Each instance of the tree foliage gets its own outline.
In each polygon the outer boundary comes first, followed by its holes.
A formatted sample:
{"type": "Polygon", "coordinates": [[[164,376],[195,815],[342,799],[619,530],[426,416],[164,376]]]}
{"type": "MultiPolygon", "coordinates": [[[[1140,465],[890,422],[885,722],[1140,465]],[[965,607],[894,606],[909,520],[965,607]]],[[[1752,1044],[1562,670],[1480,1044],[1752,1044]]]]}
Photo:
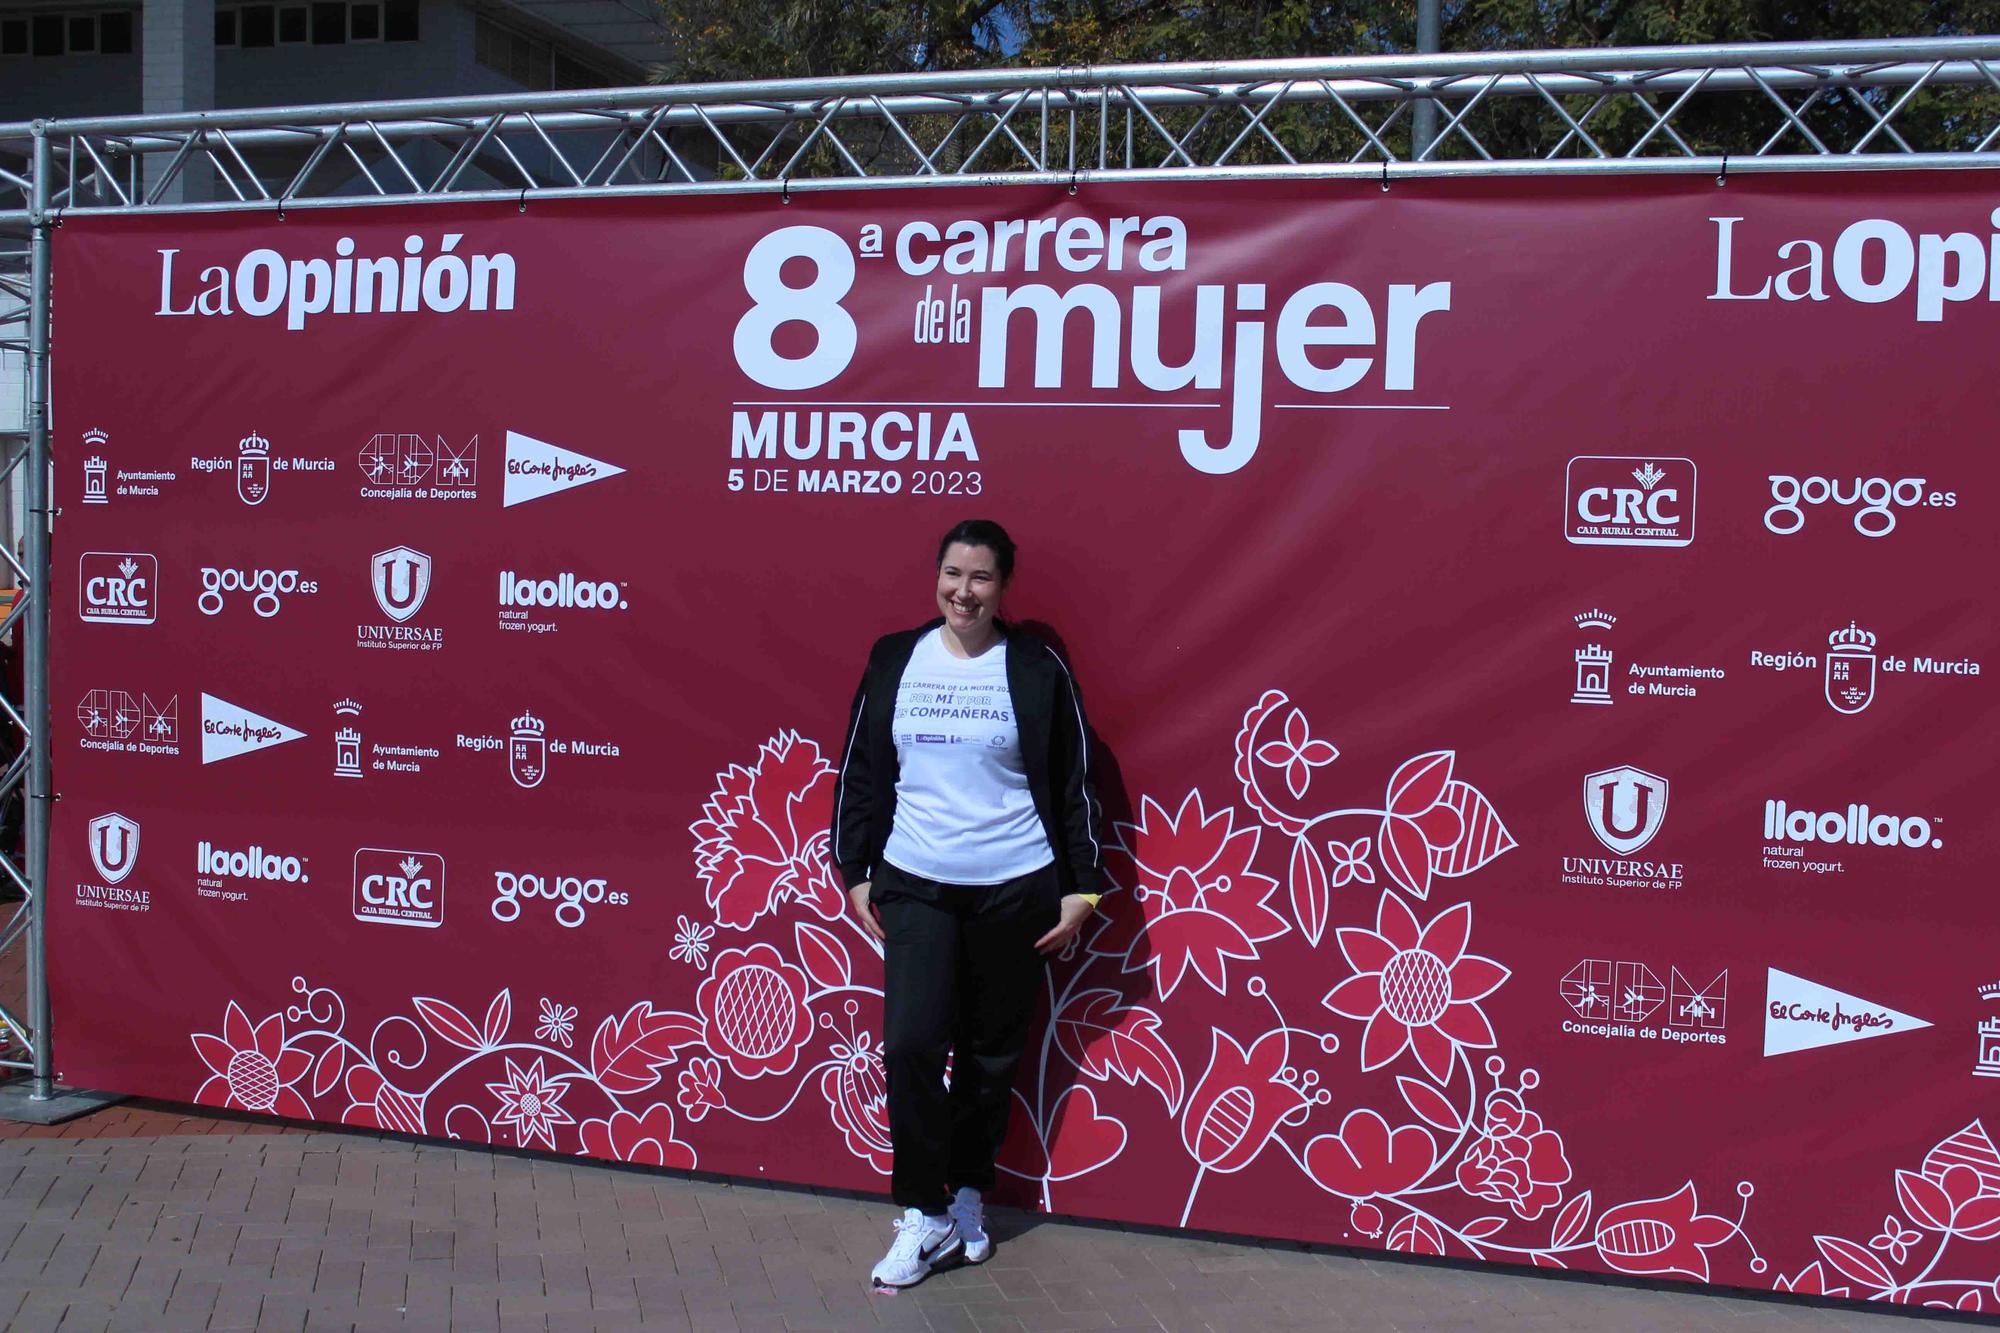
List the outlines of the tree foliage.
{"type": "MultiPolygon", "coordinates": [[[[940,71],[999,66],[1061,66],[1405,53],[1415,46],[1415,4],[1341,0],[909,0],[886,4],[856,0],[660,0],[675,50],[668,78],[701,81],[940,71]]],[[[1443,48],[1450,51],[1733,43],[1971,34],[2000,32],[1999,0],[1449,0],[1443,6],[1443,48]]],[[[1674,129],[1692,152],[1748,154],[1770,143],[1781,151],[1809,151],[1811,145],[1767,94],[1753,87],[1731,96],[1706,96],[1675,118],[1674,129]]],[[[1986,86],[1926,87],[1897,116],[1895,125],[1916,148],[1969,147],[1997,122],[2000,94],[1986,86]]],[[[1494,156],[1584,156],[1590,151],[1534,98],[1492,98],[1468,117],[1464,125],[1494,156]]],[[[1325,106],[1287,108],[1265,122],[1299,160],[1337,161],[1377,155],[1344,111],[1325,106]]],[[[1829,147],[1841,151],[1867,132],[1900,91],[1851,89],[1821,94],[1808,121],[1829,147]]],[[[1561,98],[1610,154],[1621,152],[1654,126],[1654,115],[1631,99],[1561,98]]],[[[1231,142],[1245,118],[1225,114],[1198,126],[1199,111],[1160,113],[1172,134],[1193,133],[1189,150],[1231,142]]],[[[865,159],[902,149],[879,125],[842,140],[865,159]]],[[[1280,161],[1277,150],[1259,135],[1240,145],[1233,162],[1280,161]]],[[[1089,163],[1099,151],[1094,124],[1082,116],[1076,128],[1080,162],[1089,163]]],[[[1405,109],[1381,133],[1399,155],[1406,151],[1410,116],[1405,109]]],[[[1479,150],[1452,134],[1436,150],[1441,158],[1471,158],[1479,150]]],[[[941,120],[939,165],[949,166],[971,148],[951,141],[941,120]]],[[[981,150],[996,169],[1020,164],[1004,141],[981,150]]],[[[795,171],[834,161],[823,142],[803,155],[795,171]]],[[[1105,142],[1107,165],[1122,153],[1122,117],[1105,142]]],[[[1361,110],[1377,126],[1395,109],[1379,101],[1361,110]]],[[[1133,162],[1164,161],[1164,142],[1152,136],[1158,152],[1134,154],[1133,162]]],[[[1647,151],[1675,151],[1667,137],[1655,131],[1647,151]]],[[[1878,131],[1869,148],[1894,151],[1894,139],[1878,131]]],[[[1672,99],[1653,97],[1655,111],[1672,99]]]]}

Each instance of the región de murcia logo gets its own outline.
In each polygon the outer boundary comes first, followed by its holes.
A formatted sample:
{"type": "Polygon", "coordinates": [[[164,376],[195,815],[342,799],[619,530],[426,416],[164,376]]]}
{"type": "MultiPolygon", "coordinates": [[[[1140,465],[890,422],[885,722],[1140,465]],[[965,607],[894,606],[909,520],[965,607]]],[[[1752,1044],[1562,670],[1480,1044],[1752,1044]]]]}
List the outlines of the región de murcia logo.
{"type": "Polygon", "coordinates": [[[476,753],[505,750],[509,777],[519,788],[532,789],[543,785],[553,758],[614,759],[621,757],[620,745],[612,742],[550,736],[549,724],[529,709],[511,720],[507,737],[458,733],[455,738],[455,749],[476,753]]]}

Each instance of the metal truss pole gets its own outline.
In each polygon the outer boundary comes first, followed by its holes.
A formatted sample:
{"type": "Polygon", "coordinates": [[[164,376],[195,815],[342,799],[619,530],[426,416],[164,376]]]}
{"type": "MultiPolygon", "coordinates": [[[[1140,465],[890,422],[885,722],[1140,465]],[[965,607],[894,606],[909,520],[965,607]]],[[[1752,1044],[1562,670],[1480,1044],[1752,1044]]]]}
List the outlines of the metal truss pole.
{"type": "MultiPolygon", "coordinates": [[[[1438,108],[1434,101],[1424,98],[1415,102],[1412,109],[1412,133],[1410,156],[1413,160],[1422,159],[1436,139],[1438,108]]],[[[1416,52],[1420,55],[1437,53],[1441,46],[1441,0],[1417,0],[1416,52]]]]}
{"type": "Polygon", "coordinates": [[[24,740],[29,756],[25,808],[25,874],[30,884],[26,968],[26,1008],[32,1043],[31,1099],[43,1103],[53,1096],[53,1076],[46,964],[46,896],[51,795],[48,747],[48,591],[50,511],[49,376],[52,224],[48,204],[52,149],[39,120],[34,125],[30,225],[31,300],[27,348],[28,432],[24,561],[29,579],[21,594],[29,600],[25,618],[24,715],[30,729],[24,740]]]}
{"type": "Polygon", "coordinates": [[[24,815],[25,855],[17,878],[26,895],[25,1017],[29,1075],[24,1090],[20,1081],[0,1088],[0,1119],[45,1123],[64,1120],[120,1099],[109,1095],[60,1089],[55,1085],[46,959],[46,908],[50,817],[53,798],[49,750],[48,661],[51,506],[50,389],[52,236],[57,216],[51,206],[52,149],[42,121],[32,124],[28,204],[30,281],[26,359],[28,402],[25,496],[24,549],[15,568],[23,601],[15,620],[17,640],[25,640],[22,706],[19,713],[26,759],[24,815]]]}

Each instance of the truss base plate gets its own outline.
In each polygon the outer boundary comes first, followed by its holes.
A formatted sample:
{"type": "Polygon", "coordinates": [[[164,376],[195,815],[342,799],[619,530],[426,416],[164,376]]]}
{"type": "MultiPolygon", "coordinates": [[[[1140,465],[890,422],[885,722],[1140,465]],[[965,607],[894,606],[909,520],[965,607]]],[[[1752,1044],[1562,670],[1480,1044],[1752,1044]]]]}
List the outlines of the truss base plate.
{"type": "Polygon", "coordinates": [[[48,1098],[37,1100],[30,1097],[31,1081],[24,1078],[0,1083],[0,1121],[46,1125],[60,1123],[126,1099],[124,1095],[56,1086],[48,1098]]]}

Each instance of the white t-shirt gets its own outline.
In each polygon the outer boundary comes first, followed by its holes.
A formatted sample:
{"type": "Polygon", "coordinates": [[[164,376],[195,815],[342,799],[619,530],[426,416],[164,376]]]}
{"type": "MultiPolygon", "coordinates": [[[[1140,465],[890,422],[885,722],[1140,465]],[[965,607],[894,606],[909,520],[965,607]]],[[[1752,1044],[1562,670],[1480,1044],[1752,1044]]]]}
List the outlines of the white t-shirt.
{"type": "Polygon", "coordinates": [[[910,874],[954,884],[993,884],[1048,866],[1055,856],[1030,795],[1006,670],[1007,643],[1003,638],[975,659],[953,656],[942,643],[940,629],[921,637],[899,683],[892,728],[900,766],[893,823],[883,858],[910,874]]]}

